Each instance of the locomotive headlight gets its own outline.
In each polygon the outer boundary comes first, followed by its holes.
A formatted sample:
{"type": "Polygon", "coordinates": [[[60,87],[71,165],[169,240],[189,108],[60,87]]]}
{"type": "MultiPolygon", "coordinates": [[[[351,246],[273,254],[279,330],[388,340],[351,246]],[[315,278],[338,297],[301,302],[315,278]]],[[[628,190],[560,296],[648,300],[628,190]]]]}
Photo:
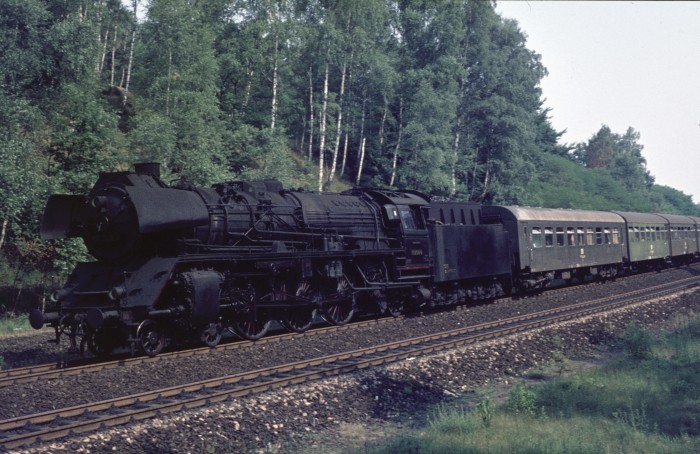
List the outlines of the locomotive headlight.
{"type": "Polygon", "coordinates": [[[124,297],[126,294],[126,288],[123,286],[116,286],[109,291],[108,296],[112,301],[117,301],[124,297]]]}
{"type": "Polygon", "coordinates": [[[56,303],[60,302],[61,301],[66,297],[69,292],[68,291],[64,289],[54,291],[49,298],[51,302],[56,303]]]}

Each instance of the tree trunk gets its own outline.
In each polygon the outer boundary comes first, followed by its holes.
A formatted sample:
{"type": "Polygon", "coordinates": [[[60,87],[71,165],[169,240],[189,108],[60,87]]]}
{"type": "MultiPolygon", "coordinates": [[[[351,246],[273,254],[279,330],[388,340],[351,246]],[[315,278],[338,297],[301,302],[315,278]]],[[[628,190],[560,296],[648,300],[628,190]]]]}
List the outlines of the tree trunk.
{"type": "Polygon", "coordinates": [[[277,109],[277,101],[278,79],[278,56],[279,38],[277,34],[275,34],[274,54],[273,65],[272,90],[271,120],[270,129],[271,134],[273,134],[275,128],[277,109]]]}
{"type": "Polygon", "coordinates": [[[458,158],[458,151],[460,139],[462,116],[462,103],[464,96],[464,87],[465,81],[461,78],[459,85],[459,93],[455,124],[455,133],[453,145],[453,156],[451,172],[451,187],[450,196],[454,196],[457,189],[457,180],[456,176],[457,170],[456,170],[458,158]]]}
{"type": "Polygon", "coordinates": [[[319,173],[318,188],[319,192],[323,192],[324,172],[325,138],[326,126],[326,119],[328,96],[329,63],[326,63],[325,67],[324,86],[322,108],[321,117],[319,121],[320,136],[319,153],[319,173]]]}
{"type": "Polygon", "coordinates": [[[313,91],[312,68],[310,64],[309,69],[309,112],[310,110],[309,119],[309,136],[308,157],[308,161],[311,162],[313,157],[313,145],[314,123],[314,114],[313,91]]]}
{"type": "Polygon", "coordinates": [[[402,132],[402,121],[403,105],[403,101],[401,97],[399,100],[400,105],[399,114],[399,120],[397,140],[396,145],[394,149],[392,160],[392,169],[390,181],[389,186],[393,186],[396,179],[398,154],[400,149],[401,140],[402,132]]]}
{"type": "Polygon", "coordinates": [[[349,134],[347,130],[346,128],[345,134],[342,163],[340,173],[341,178],[343,176],[346,164],[348,145],[348,138],[349,134]]]}
{"type": "Polygon", "coordinates": [[[8,224],[8,220],[4,219],[2,222],[2,226],[0,230],[0,250],[1,250],[3,246],[5,241],[7,228],[8,224]]]}
{"type": "Polygon", "coordinates": [[[453,159],[451,171],[451,187],[450,196],[455,196],[457,186],[456,169],[458,158],[458,150],[460,135],[459,127],[461,118],[458,115],[456,125],[457,129],[455,133],[453,148],[453,159]]]}
{"type": "Polygon", "coordinates": [[[115,59],[117,40],[117,35],[118,29],[116,25],[115,24],[114,38],[114,42],[112,47],[111,58],[111,67],[110,82],[110,86],[114,86],[115,66],[115,59]]]}
{"type": "Polygon", "coordinates": [[[99,75],[101,73],[104,67],[104,63],[106,58],[107,52],[108,39],[109,35],[109,30],[106,30],[104,40],[103,47],[100,60],[97,66],[96,71],[99,75]]]}
{"type": "Polygon", "coordinates": [[[127,103],[132,67],[135,45],[137,30],[137,14],[138,0],[132,0],[133,10],[133,18],[134,22],[131,39],[130,49],[128,62],[126,74],[126,79],[122,103],[125,107],[127,103]]]}
{"type": "Polygon", "coordinates": [[[380,154],[383,154],[382,151],[384,140],[384,130],[387,116],[388,112],[388,102],[385,96],[384,98],[384,107],[380,124],[379,135],[379,150],[380,154]]]}
{"type": "Polygon", "coordinates": [[[172,49],[168,49],[168,73],[166,89],[166,116],[170,117],[169,116],[170,100],[171,87],[172,73],[172,49]]]}
{"type": "Polygon", "coordinates": [[[363,136],[361,143],[360,152],[360,157],[357,175],[356,180],[356,185],[359,186],[364,162],[365,154],[365,146],[366,140],[363,136]]]}
{"type": "Polygon", "coordinates": [[[340,142],[342,122],[343,102],[345,86],[346,68],[346,62],[344,62],[342,67],[341,80],[340,95],[336,130],[336,134],[333,155],[333,159],[328,180],[329,185],[332,182],[335,176],[340,142]]]}

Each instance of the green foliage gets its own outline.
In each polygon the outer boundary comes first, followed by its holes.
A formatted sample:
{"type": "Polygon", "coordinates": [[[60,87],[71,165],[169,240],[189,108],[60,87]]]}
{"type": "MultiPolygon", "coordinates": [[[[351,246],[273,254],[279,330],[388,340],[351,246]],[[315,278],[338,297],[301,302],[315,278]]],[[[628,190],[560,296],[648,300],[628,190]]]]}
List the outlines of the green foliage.
{"type": "Polygon", "coordinates": [[[492,392],[487,392],[482,394],[480,398],[475,407],[475,411],[478,416],[481,420],[484,427],[490,427],[496,412],[496,407],[493,401],[492,392]]]}
{"type": "Polygon", "coordinates": [[[507,406],[509,411],[515,414],[530,416],[534,416],[536,412],[536,393],[521,383],[517,383],[510,391],[507,406]]]}
{"type": "MultiPolygon", "coordinates": [[[[573,152],[557,144],[560,133],[553,129],[541,101],[540,81],[547,74],[539,55],[530,49],[516,22],[499,17],[492,2],[351,0],[343,2],[295,0],[285,2],[157,0],[138,3],[144,20],[137,24],[131,6],[118,1],[6,0],[0,3],[0,224],[7,230],[0,259],[15,266],[20,275],[33,266],[63,271],[85,254],[69,242],[40,243],[36,227],[49,193],[85,193],[101,171],[125,170],[138,161],[161,161],[165,180],[183,178],[201,186],[230,179],[276,178],[289,186],[311,188],[318,182],[318,158],[339,151],[334,182],[325,185],[331,190],[347,188],[362,170],[361,184],[384,187],[390,184],[453,198],[491,203],[515,203],[554,207],[667,212],[700,215],[700,210],[689,197],[670,188],[654,186],[641,153],[640,134],[631,128],[621,135],[604,126],[588,143],[575,145],[573,152]],[[320,150],[320,111],[326,98],[324,150],[320,150]],[[366,143],[362,169],[359,150],[366,143]]],[[[327,158],[324,173],[331,174],[327,158]]]]}
{"type": "MultiPolygon", "coordinates": [[[[18,333],[25,332],[31,329],[27,315],[21,315],[17,316],[13,315],[7,315],[3,314],[0,318],[0,338],[18,334],[18,333]]],[[[0,370],[5,368],[4,358],[0,355],[0,370]]]]}
{"type": "Polygon", "coordinates": [[[623,344],[626,355],[631,358],[637,360],[642,360],[651,358],[653,337],[646,329],[640,327],[636,323],[632,323],[627,326],[623,336],[623,344]]]}
{"type": "Polygon", "coordinates": [[[562,156],[551,154],[541,156],[538,163],[538,177],[530,181],[522,197],[522,203],[526,205],[558,208],[600,210],[615,210],[645,212],[653,211],[653,206],[646,191],[629,191],[605,169],[587,169],[562,156]]]}

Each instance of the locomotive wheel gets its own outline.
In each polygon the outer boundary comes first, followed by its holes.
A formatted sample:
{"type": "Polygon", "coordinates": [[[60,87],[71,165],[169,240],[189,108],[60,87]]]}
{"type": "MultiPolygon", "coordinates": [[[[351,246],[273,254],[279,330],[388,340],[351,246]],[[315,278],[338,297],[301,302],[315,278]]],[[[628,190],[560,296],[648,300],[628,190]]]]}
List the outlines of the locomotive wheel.
{"type": "Polygon", "coordinates": [[[284,327],[290,331],[300,333],[307,331],[311,326],[316,314],[316,310],[306,308],[304,309],[290,310],[285,318],[280,321],[284,327]]]}
{"type": "Polygon", "coordinates": [[[350,297],[352,292],[350,284],[344,276],[337,279],[337,285],[336,290],[329,301],[324,303],[322,309],[322,317],[329,323],[335,325],[344,325],[351,321],[354,315],[353,301],[350,297]]]}
{"type": "Polygon", "coordinates": [[[108,332],[100,330],[92,331],[86,336],[85,340],[88,350],[94,355],[98,357],[106,357],[110,355],[114,347],[108,332]]]}
{"type": "Polygon", "coordinates": [[[157,323],[152,320],[145,320],[139,327],[137,333],[138,337],[141,342],[141,346],[144,352],[149,356],[155,356],[161,352],[165,345],[165,336],[157,323]]]}
{"type": "Polygon", "coordinates": [[[244,314],[239,318],[233,319],[231,328],[234,332],[243,339],[252,340],[257,340],[263,337],[267,332],[271,324],[271,320],[256,317],[254,313],[250,313],[248,314],[244,314]]]}
{"type": "Polygon", "coordinates": [[[202,336],[202,341],[209,347],[213,348],[217,346],[221,340],[222,336],[222,328],[220,324],[216,323],[210,323],[208,327],[203,331],[202,336]]]}
{"type": "Polygon", "coordinates": [[[397,317],[401,315],[404,311],[404,305],[403,300],[399,297],[390,298],[387,302],[386,313],[392,317],[397,317]]]}
{"type": "MultiPolygon", "coordinates": [[[[285,318],[280,320],[283,326],[290,331],[300,333],[304,332],[310,328],[316,315],[316,307],[304,307],[302,308],[290,309],[286,314],[285,318]]],[[[300,283],[295,296],[303,303],[312,303],[317,304],[320,299],[318,292],[312,288],[311,284],[307,280],[300,283]]]]}

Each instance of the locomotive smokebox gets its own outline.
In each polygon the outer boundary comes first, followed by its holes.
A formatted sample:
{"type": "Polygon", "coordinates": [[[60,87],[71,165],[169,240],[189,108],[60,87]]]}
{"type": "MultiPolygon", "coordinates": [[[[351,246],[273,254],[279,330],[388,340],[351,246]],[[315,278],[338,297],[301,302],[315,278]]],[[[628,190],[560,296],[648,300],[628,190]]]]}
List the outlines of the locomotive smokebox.
{"type": "Polygon", "coordinates": [[[147,163],[138,163],[134,165],[136,174],[143,174],[152,176],[156,178],[160,178],[161,174],[160,169],[160,164],[156,162],[151,162],[147,163]]]}

